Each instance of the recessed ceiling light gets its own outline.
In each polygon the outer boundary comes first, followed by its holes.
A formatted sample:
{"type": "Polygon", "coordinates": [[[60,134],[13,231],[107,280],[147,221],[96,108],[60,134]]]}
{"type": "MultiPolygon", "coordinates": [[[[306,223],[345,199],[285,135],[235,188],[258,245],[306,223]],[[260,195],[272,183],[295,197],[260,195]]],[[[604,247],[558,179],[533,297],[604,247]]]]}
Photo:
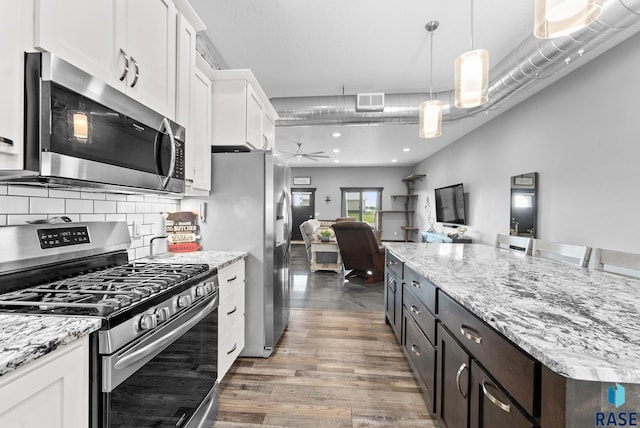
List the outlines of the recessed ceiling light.
{"type": "Polygon", "coordinates": [[[409,152],[410,150],[410,148],[404,148],[403,151],[405,152],[409,152]]]}
{"type": "Polygon", "coordinates": [[[340,149],[334,149],[333,152],[335,153],[339,153],[340,151],[340,149]]]}
{"type": "Polygon", "coordinates": [[[339,132],[335,132],[331,135],[335,138],[337,138],[341,136],[341,133],[339,132]]]}
{"type": "Polygon", "coordinates": [[[391,162],[393,163],[397,162],[397,159],[392,159],[391,162]]]}
{"type": "Polygon", "coordinates": [[[338,160],[334,160],[334,163],[340,163],[340,161],[338,160]]]}

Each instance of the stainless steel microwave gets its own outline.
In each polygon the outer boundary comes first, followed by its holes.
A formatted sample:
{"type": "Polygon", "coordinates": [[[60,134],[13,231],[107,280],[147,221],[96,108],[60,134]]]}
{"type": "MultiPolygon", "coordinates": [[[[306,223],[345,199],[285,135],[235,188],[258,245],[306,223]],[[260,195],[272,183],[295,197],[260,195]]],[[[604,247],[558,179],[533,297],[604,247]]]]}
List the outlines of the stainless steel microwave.
{"type": "Polygon", "coordinates": [[[25,103],[24,172],[10,181],[33,182],[113,188],[125,188],[158,192],[184,193],[185,129],[181,126],[56,56],[49,53],[25,53],[25,103]]]}

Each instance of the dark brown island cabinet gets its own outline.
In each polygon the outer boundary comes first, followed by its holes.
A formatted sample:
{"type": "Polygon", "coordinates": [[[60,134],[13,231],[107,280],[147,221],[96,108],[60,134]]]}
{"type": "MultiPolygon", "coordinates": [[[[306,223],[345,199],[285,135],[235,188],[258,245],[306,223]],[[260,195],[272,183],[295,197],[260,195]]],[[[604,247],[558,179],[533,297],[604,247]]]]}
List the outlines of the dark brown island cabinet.
{"type": "MultiPolygon", "coordinates": [[[[387,250],[385,284],[386,321],[392,329],[422,390],[427,407],[439,416],[440,426],[448,428],[485,428],[489,427],[520,428],[578,428],[597,426],[626,426],[636,426],[640,423],[633,412],[613,414],[618,425],[606,420],[612,415],[579,410],[594,396],[599,397],[600,382],[574,381],[551,371],[452,298],[427,279],[414,271],[398,257],[387,250]],[[600,424],[597,417],[604,418],[600,424]]],[[[634,390],[634,394],[640,396],[640,390],[634,390]]]]}

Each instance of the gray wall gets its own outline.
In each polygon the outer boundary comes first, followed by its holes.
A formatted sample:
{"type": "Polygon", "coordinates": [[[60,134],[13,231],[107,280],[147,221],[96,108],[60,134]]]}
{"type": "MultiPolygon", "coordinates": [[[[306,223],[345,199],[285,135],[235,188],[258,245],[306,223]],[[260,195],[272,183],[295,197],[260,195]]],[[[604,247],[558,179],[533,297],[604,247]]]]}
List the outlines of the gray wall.
{"type": "MultiPolygon", "coordinates": [[[[392,204],[391,194],[406,194],[406,188],[400,179],[410,175],[412,168],[407,167],[291,167],[291,177],[311,177],[311,186],[292,186],[293,190],[297,187],[307,187],[316,188],[316,218],[324,220],[335,219],[341,215],[341,187],[382,187],[382,210],[398,209],[399,200],[392,204]],[[330,196],[331,202],[325,203],[326,196],[330,196]]],[[[389,214],[384,218],[382,240],[403,240],[402,232],[399,227],[404,223],[399,215],[389,214]]]]}
{"type": "MultiPolygon", "coordinates": [[[[640,98],[640,35],[636,34],[624,42],[492,121],[418,164],[414,172],[427,172],[427,179],[420,184],[419,205],[424,207],[428,195],[433,212],[433,188],[463,182],[468,196],[469,235],[479,242],[494,243],[496,233],[509,233],[509,185],[511,175],[539,171],[538,237],[547,240],[574,243],[640,253],[640,223],[637,219],[640,208],[640,110],[637,103],[640,98]]],[[[418,223],[426,227],[425,210],[420,210],[418,223]]]]}

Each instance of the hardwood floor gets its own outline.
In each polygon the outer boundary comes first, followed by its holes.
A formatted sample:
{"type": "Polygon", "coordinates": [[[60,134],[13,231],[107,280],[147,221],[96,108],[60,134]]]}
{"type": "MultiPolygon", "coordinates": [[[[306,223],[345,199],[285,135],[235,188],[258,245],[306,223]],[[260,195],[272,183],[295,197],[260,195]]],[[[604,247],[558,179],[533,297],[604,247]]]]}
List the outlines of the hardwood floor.
{"type": "Polygon", "coordinates": [[[239,358],[224,379],[220,388],[219,415],[214,427],[338,427],[439,427],[436,417],[428,411],[406,360],[389,327],[384,324],[384,312],[305,309],[292,309],[288,327],[271,358],[239,358]]]}

